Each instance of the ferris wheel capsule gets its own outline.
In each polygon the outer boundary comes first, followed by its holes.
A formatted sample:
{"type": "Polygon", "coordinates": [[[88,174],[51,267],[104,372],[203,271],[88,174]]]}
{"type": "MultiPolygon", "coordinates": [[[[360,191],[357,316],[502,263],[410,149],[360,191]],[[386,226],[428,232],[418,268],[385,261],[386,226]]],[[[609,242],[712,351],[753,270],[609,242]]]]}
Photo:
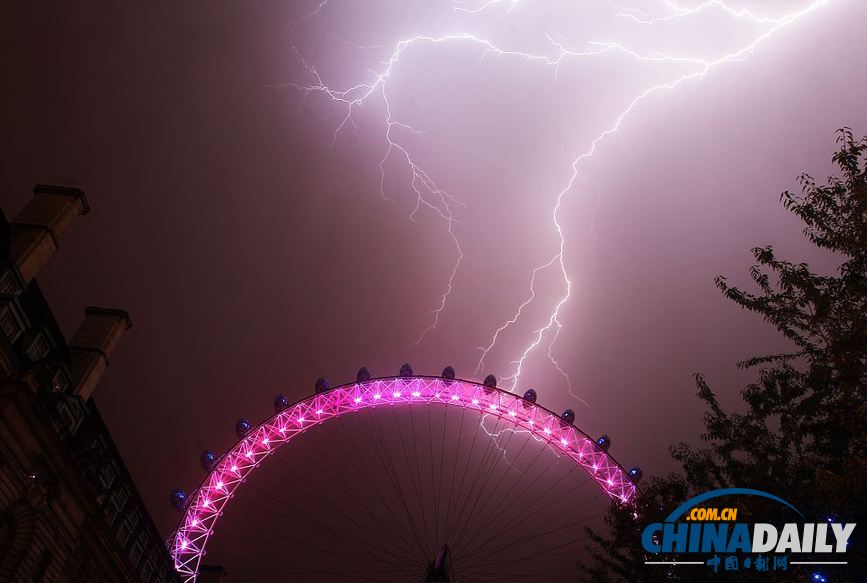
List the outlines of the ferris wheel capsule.
{"type": "Polygon", "coordinates": [[[178,511],[183,511],[186,507],[188,500],[187,494],[181,489],[175,489],[170,492],[170,502],[173,508],[178,511]]]}
{"type": "Polygon", "coordinates": [[[497,381],[496,377],[492,374],[490,374],[485,377],[483,384],[487,387],[492,388],[496,388],[497,386],[497,381]]]}
{"type": "Polygon", "coordinates": [[[289,405],[289,400],[285,395],[281,393],[276,396],[274,400],[274,410],[276,414],[286,409],[289,405]]]}
{"type": "Polygon", "coordinates": [[[448,380],[455,380],[455,369],[451,366],[446,366],[443,370],[441,374],[441,378],[448,380]]]}
{"type": "Polygon", "coordinates": [[[251,424],[249,420],[245,418],[240,418],[236,423],[235,427],[235,431],[238,438],[243,438],[249,432],[251,428],[251,424]]]}
{"type": "Polygon", "coordinates": [[[316,393],[321,393],[327,391],[329,388],[329,383],[325,377],[321,377],[316,380],[314,388],[316,393]]]}
{"type": "Polygon", "coordinates": [[[523,394],[523,399],[531,403],[536,403],[537,398],[537,394],[535,390],[533,389],[529,389],[523,394]]]}
{"type": "Polygon", "coordinates": [[[209,472],[212,471],[215,465],[218,458],[215,452],[211,450],[206,450],[201,453],[200,458],[200,462],[201,466],[204,470],[209,472]]]}
{"type": "Polygon", "coordinates": [[[596,440],[596,444],[601,450],[606,451],[608,450],[611,444],[611,440],[607,434],[602,436],[596,440]]]}
{"type": "Polygon", "coordinates": [[[409,377],[413,376],[413,371],[411,365],[408,363],[404,363],[399,370],[398,377],[409,377]]]}
{"type": "Polygon", "coordinates": [[[630,468],[627,473],[633,483],[637,485],[641,480],[643,473],[639,466],[630,468]]]}
{"type": "Polygon", "coordinates": [[[356,382],[360,383],[368,381],[371,379],[371,374],[367,367],[361,367],[358,371],[356,377],[356,382]]]}
{"type": "Polygon", "coordinates": [[[574,424],[575,418],[575,412],[571,409],[566,409],[561,415],[562,420],[570,425],[574,424]]]}

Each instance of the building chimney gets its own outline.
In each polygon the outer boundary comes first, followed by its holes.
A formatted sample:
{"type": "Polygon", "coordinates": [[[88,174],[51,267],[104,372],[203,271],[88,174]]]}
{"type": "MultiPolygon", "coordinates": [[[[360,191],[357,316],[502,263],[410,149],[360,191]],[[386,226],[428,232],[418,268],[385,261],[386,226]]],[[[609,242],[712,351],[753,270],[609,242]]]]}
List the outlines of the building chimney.
{"type": "Polygon", "coordinates": [[[79,189],[56,186],[36,185],[32,198],[10,224],[10,259],[16,265],[25,286],[47,262],[59,247],[60,241],[68,227],[77,216],[85,214],[90,210],[85,194],[79,189]]]}
{"type": "Polygon", "coordinates": [[[90,398],[97,384],[110,363],[109,358],[124,331],[129,329],[132,325],[129,315],[124,310],[93,307],[88,307],[85,311],[85,318],[72,340],[70,344],[74,393],[86,401],[90,398]]]}

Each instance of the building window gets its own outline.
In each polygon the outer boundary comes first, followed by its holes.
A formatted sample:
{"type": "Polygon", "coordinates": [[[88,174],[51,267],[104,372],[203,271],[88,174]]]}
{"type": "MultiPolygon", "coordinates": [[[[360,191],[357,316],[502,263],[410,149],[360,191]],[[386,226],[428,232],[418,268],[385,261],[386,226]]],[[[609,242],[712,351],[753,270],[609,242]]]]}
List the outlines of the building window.
{"type": "Polygon", "coordinates": [[[137,565],[143,554],[144,548],[140,540],[136,539],[133,543],[129,552],[129,556],[133,565],[137,565]]]}
{"type": "MultiPolygon", "coordinates": [[[[127,514],[124,520],[126,527],[130,533],[135,532],[140,522],[140,513],[133,507],[127,514]]],[[[140,535],[134,543],[133,548],[130,552],[133,565],[137,564],[143,550],[143,545],[139,544],[140,535]],[[136,553],[134,557],[131,554],[136,553]]]]}
{"type": "Polygon", "coordinates": [[[109,526],[113,525],[118,516],[120,515],[129,497],[128,493],[125,487],[121,486],[112,491],[110,496],[108,502],[105,506],[106,519],[109,526]]]}
{"type": "Polygon", "coordinates": [[[70,385],[70,381],[68,375],[62,369],[58,369],[53,376],[51,383],[51,388],[53,392],[58,393],[65,393],[70,385]]]}
{"type": "Polygon", "coordinates": [[[117,475],[117,471],[113,462],[109,462],[101,466],[99,473],[99,481],[103,488],[107,490],[110,489],[117,475]]]}
{"type": "Polygon", "coordinates": [[[44,358],[50,352],[50,346],[46,337],[42,332],[34,332],[31,330],[25,337],[24,343],[26,343],[24,350],[30,361],[36,362],[44,358]]]}
{"type": "MultiPolygon", "coordinates": [[[[57,413],[57,430],[62,433],[67,432],[71,435],[75,435],[84,420],[85,414],[83,401],[77,397],[69,397],[65,396],[55,401],[55,405],[57,413]]],[[[59,393],[64,394],[69,387],[69,379],[64,372],[59,371],[52,382],[52,390],[59,393]]]]}
{"type": "Polygon", "coordinates": [[[132,532],[129,527],[128,522],[124,520],[119,522],[116,534],[116,538],[121,548],[125,548],[128,541],[132,532]]]}
{"type": "Polygon", "coordinates": [[[111,496],[111,504],[114,509],[119,512],[122,511],[128,500],[129,496],[127,491],[125,487],[121,486],[114,490],[111,496]]]}
{"type": "MultiPolygon", "coordinates": [[[[116,536],[119,543],[122,548],[125,548],[132,534],[136,529],[140,521],[140,514],[137,510],[133,509],[127,513],[123,521],[120,522],[116,536]]],[[[133,565],[137,564],[139,558],[141,554],[141,549],[133,561],[133,565]]]]}
{"type": "Polygon", "coordinates": [[[20,336],[24,328],[24,324],[11,303],[6,303],[0,307],[0,329],[6,337],[10,343],[14,343],[20,336]]]}
{"type": "Polygon", "coordinates": [[[12,269],[6,267],[0,275],[0,294],[5,295],[15,295],[19,290],[19,280],[13,273],[12,269]]]}
{"type": "Polygon", "coordinates": [[[113,525],[115,520],[119,514],[119,512],[115,510],[111,504],[106,504],[104,508],[106,520],[106,522],[110,528],[113,525]]]}
{"type": "Polygon", "coordinates": [[[137,510],[133,509],[127,514],[126,520],[132,530],[136,529],[140,521],[140,514],[137,510]]]}
{"type": "Polygon", "coordinates": [[[98,455],[102,455],[106,453],[108,449],[104,437],[100,435],[96,436],[88,436],[86,443],[86,448],[90,450],[94,453],[98,455]]]}
{"type": "Polygon", "coordinates": [[[140,573],[141,575],[141,580],[146,582],[151,580],[155,570],[155,565],[152,559],[148,558],[147,560],[143,561],[140,573]]]}
{"type": "Polygon", "coordinates": [[[65,399],[57,403],[58,420],[58,424],[61,431],[66,431],[73,435],[77,430],[84,418],[79,407],[75,401],[65,399]]]}

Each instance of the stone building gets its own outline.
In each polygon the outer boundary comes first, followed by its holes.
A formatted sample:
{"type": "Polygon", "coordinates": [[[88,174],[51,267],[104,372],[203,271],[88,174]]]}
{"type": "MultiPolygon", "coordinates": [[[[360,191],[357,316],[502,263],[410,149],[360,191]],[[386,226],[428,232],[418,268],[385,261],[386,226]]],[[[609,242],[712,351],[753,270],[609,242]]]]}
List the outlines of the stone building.
{"type": "Polygon", "coordinates": [[[65,340],[34,278],[58,248],[67,229],[76,218],[90,210],[84,193],[76,189],[40,185],[35,188],[33,197],[11,223],[0,211],[0,582],[177,582],[170,558],[91,397],[121,336],[132,326],[129,316],[122,310],[90,307],[72,341],[65,340]]]}

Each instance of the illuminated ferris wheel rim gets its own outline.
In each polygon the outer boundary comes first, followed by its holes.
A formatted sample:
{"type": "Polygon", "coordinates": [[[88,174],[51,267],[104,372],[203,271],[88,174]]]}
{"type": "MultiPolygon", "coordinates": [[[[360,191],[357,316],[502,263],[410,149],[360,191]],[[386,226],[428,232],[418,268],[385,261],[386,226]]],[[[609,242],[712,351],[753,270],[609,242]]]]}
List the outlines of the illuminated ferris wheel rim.
{"type": "Polygon", "coordinates": [[[440,404],[477,412],[482,416],[493,416],[558,450],[591,476],[611,499],[626,503],[634,496],[636,485],[621,465],[588,435],[549,409],[505,390],[471,381],[431,376],[412,375],[376,378],[342,385],[314,394],[284,408],[258,425],[249,429],[232,448],[217,460],[208,474],[186,503],[178,528],[169,543],[177,572],[188,582],[196,581],[201,560],[216,522],[237,488],[258,465],[279,447],[310,428],[342,415],[376,407],[419,404],[440,404]]]}

